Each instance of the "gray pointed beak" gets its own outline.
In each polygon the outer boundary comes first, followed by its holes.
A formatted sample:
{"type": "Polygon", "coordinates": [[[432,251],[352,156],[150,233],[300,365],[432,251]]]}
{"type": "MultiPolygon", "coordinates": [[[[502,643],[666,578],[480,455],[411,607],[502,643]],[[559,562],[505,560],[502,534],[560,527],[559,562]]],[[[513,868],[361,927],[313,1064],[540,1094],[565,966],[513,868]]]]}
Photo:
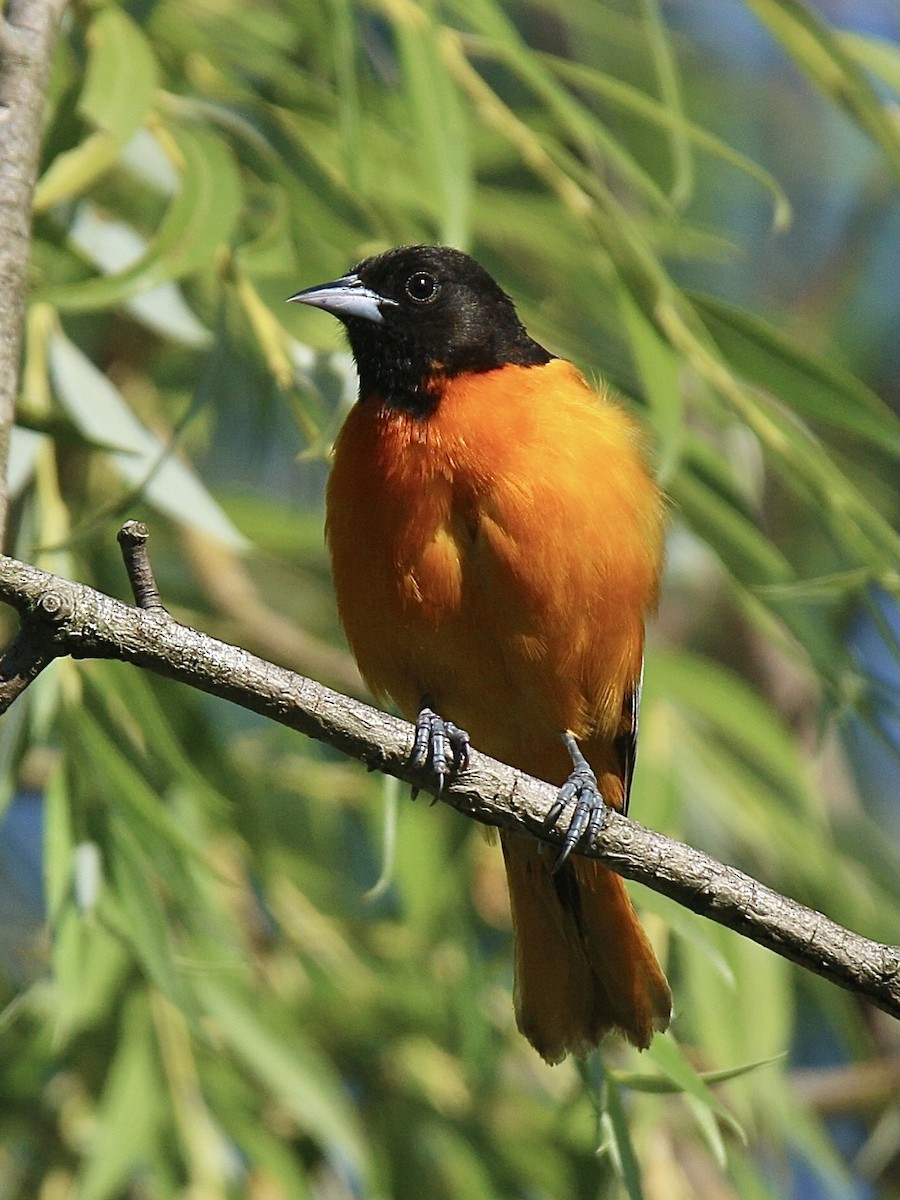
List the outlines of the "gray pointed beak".
{"type": "Polygon", "coordinates": [[[366,287],[357,275],[351,273],[339,279],[302,290],[288,298],[288,302],[296,302],[320,308],[343,320],[349,317],[360,318],[379,323],[384,320],[383,311],[384,307],[397,307],[397,302],[381,295],[366,287]]]}

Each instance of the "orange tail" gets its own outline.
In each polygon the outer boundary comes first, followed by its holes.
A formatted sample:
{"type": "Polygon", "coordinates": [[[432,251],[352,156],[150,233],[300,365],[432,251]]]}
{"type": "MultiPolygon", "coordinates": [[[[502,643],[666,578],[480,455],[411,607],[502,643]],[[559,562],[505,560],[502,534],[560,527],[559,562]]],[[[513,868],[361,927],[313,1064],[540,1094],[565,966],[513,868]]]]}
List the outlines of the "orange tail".
{"type": "Polygon", "coordinates": [[[654,1032],[667,1028],[672,1007],[669,987],[629,899],[622,879],[596,861],[575,856],[555,875],[551,874],[556,854],[551,847],[541,853],[537,839],[515,834],[500,834],[508,878],[516,943],[515,1002],[518,1027],[548,1063],[560,1062],[568,1052],[584,1057],[609,1031],[616,1031],[637,1047],[646,1049],[654,1032]]]}

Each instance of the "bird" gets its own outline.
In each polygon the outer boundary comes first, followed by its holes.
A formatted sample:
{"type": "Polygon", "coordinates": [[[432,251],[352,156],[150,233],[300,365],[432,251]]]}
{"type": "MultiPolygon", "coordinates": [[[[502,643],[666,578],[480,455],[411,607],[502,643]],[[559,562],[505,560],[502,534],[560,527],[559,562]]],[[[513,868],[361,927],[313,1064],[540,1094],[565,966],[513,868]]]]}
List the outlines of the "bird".
{"type": "Polygon", "coordinates": [[[360,671],[376,696],[391,701],[416,727],[412,760],[433,770],[438,785],[468,764],[469,745],[560,788],[547,828],[571,811],[561,853],[530,833],[500,831],[514,932],[514,1002],[518,1028],[549,1064],[587,1055],[611,1032],[642,1049],[671,1021],[671,990],[619,876],[576,849],[600,830],[607,810],[627,811],[635,762],[646,619],[657,603],[664,553],[666,502],[648,467],[641,428],[606,387],[593,388],[574,364],[549,352],[526,332],[511,298],[475,259],[451,246],[406,244],[366,258],[338,279],[301,290],[288,299],[332,314],[343,324],[359,377],[359,394],[337,437],[326,492],[326,531],[339,616],[360,671]]]}

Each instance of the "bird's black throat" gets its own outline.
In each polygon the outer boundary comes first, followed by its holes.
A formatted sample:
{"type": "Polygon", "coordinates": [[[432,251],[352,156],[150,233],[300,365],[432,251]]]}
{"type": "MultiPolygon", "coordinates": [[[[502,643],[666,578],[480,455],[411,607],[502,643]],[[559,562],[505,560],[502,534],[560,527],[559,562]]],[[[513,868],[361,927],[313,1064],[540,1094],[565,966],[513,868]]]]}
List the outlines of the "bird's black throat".
{"type": "Polygon", "coordinates": [[[427,420],[439,407],[444,382],[465,373],[487,373],[507,365],[530,366],[544,365],[555,357],[528,335],[518,321],[511,327],[484,330],[483,336],[454,344],[452,340],[420,335],[431,331],[371,324],[367,321],[349,319],[344,322],[359,376],[359,399],[363,402],[373,397],[392,408],[427,420]]]}

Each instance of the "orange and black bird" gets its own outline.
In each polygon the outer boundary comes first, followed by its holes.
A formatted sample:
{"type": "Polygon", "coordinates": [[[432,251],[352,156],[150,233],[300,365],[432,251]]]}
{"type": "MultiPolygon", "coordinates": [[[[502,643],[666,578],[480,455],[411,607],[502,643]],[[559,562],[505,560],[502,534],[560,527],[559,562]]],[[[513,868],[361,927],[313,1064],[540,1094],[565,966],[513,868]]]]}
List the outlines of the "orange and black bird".
{"type": "Polygon", "coordinates": [[[532,836],[501,832],[515,934],[515,1002],[518,1027],[548,1063],[587,1053],[611,1030],[643,1049],[669,1021],[672,996],[619,876],[571,850],[599,829],[606,806],[626,811],[636,752],[645,616],[656,604],[663,553],[664,501],[642,457],[641,437],[633,420],[607,393],[593,390],[572,363],[553,355],[527,334],[510,298],[475,260],[454,248],[421,245],[400,247],[366,259],[342,278],[298,292],[291,300],[324,309],[342,321],[359,371],[359,398],[338,435],[327,493],[327,534],[340,617],[362,674],[377,695],[390,698],[417,728],[414,756],[441,777],[465,765],[470,745],[562,788],[550,822],[571,811],[562,854],[557,857],[532,836]]]}

